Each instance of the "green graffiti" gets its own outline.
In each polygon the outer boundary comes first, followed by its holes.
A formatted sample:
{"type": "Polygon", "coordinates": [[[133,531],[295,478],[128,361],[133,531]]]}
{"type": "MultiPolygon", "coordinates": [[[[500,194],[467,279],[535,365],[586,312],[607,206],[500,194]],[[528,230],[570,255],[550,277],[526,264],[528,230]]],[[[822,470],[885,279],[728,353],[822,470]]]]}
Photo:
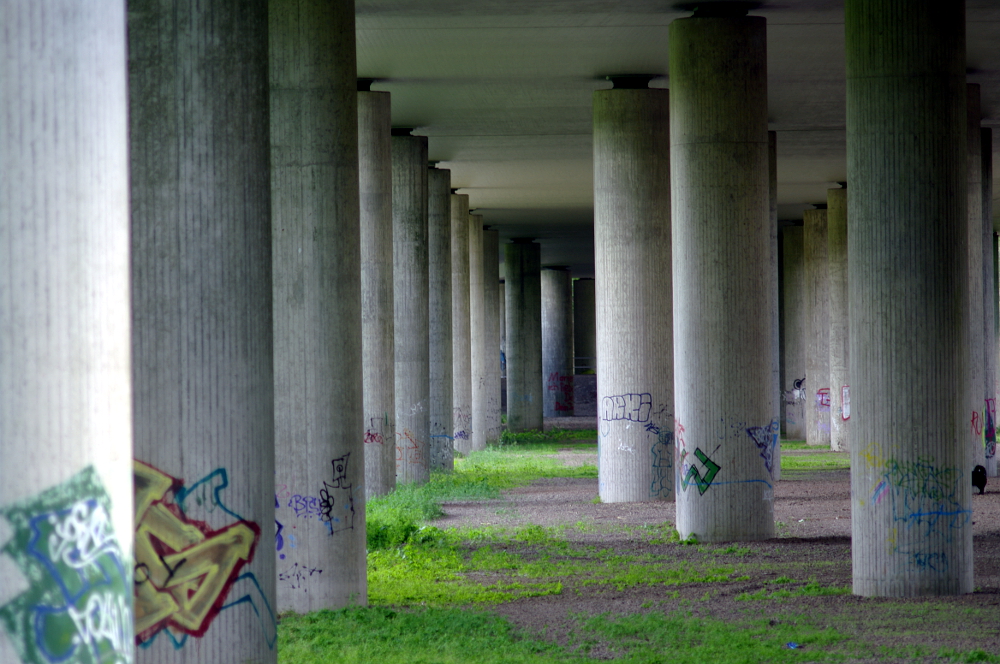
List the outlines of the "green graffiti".
{"type": "Polygon", "coordinates": [[[111,523],[111,502],[94,469],[89,467],[65,482],[32,497],[0,509],[0,514],[14,527],[14,535],[0,551],[12,559],[29,582],[28,590],[0,608],[0,625],[8,634],[24,663],[34,664],[129,664],[133,661],[132,588],[132,566],[125,558],[111,523]]]}
{"type": "Polygon", "coordinates": [[[720,466],[707,457],[699,448],[695,448],[694,455],[705,466],[706,471],[704,478],[693,464],[682,478],[682,489],[686,490],[690,484],[694,484],[698,489],[699,495],[703,495],[709,487],[720,469],[720,466]]]}

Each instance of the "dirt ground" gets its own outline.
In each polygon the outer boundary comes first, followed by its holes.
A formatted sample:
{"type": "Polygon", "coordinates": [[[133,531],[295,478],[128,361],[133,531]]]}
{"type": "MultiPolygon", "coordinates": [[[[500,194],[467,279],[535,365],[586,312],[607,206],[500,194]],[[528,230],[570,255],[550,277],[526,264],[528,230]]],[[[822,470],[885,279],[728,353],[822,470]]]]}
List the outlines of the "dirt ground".
{"type": "MultiPolygon", "coordinates": [[[[832,626],[861,643],[889,646],[919,646],[932,653],[947,647],[962,651],[977,650],[1000,656],[1000,480],[992,478],[985,495],[975,495],[973,523],[975,592],[958,598],[872,599],[849,595],[796,597],[779,601],[749,602],[735,600],[738,594],[776,587],[768,584],[786,567],[801,577],[804,569],[822,586],[851,587],[851,528],[849,471],[789,472],[775,486],[776,539],[743,545],[752,552],[740,560],[751,579],[712,585],[708,594],[704,583],[672,588],[645,586],[618,591],[598,588],[550,596],[527,598],[500,605],[494,609],[518,625],[562,642],[572,641],[573,615],[602,613],[627,614],[650,610],[668,611],[681,608],[699,615],[735,621],[770,615],[774,621],[789,615],[807,615],[819,626],[832,626]]],[[[641,526],[675,521],[674,503],[596,504],[597,479],[547,479],[506,493],[501,499],[487,502],[444,504],[445,516],[433,523],[438,527],[463,526],[571,525],[583,522],[594,527],[567,531],[570,540],[631,553],[670,553],[679,559],[718,555],[718,547],[651,544],[615,525],[641,526]]],[[[596,455],[562,450],[557,456],[567,465],[596,464],[596,455]]],[[[813,450],[790,450],[783,455],[812,454],[813,450]]],[[[601,657],[600,646],[590,654],[601,657]]],[[[865,656],[850,661],[868,661],[865,656]]]]}

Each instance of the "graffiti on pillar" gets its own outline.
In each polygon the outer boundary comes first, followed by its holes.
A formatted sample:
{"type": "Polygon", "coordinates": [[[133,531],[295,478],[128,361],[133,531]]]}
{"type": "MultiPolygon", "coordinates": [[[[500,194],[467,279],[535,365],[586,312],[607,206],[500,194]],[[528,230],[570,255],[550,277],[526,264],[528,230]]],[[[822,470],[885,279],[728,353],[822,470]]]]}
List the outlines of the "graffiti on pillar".
{"type": "Polygon", "coordinates": [[[307,580],[315,576],[322,574],[323,570],[313,567],[300,565],[296,562],[290,567],[278,571],[277,577],[277,581],[290,589],[308,592],[308,585],[307,580]]]}
{"type": "Polygon", "coordinates": [[[758,448],[760,455],[764,462],[765,467],[769,474],[773,477],[773,473],[774,455],[777,448],[780,428],[779,422],[775,418],[769,425],[762,427],[750,427],[745,430],[747,434],[758,448]]]}
{"type": "Polygon", "coordinates": [[[861,452],[861,456],[880,475],[869,494],[868,502],[874,509],[888,504],[892,514],[893,527],[887,543],[890,553],[905,557],[911,566],[924,571],[946,572],[950,564],[946,551],[940,549],[941,544],[951,544],[971,523],[972,511],[960,504],[961,486],[965,477],[959,468],[938,466],[931,457],[919,457],[915,460],[901,460],[884,456],[877,445],[872,444],[861,452]]]}
{"type": "Polygon", "coordinates": [[[785,419],[787,424],[796,426],[803,414],[803,406],[806,400],[805,377],[793,380],[792,389],[784,391],[782,395],[785,405],[785,419]]]}
{"type": "Polygon", "coordinates": [[[982,414],[978,411],[972,411],[971,422],[971,431],[974,437],[981,437],[983,434],[983,425],[982,414]]]}
{"type": "Polygon", "coordinates": [[[75,476],[32,497],[1,508],[0,513],[13,527],[13,534],[0,552],[10,557],[28,582],[25,590],[0,607],[0,624],[23,662],[33,664],[56,662],[79,664],[98,662],[105,664],[130,664],[133,627],[128,597],[131,591],[130,566],[124,555],[110,518],[111,506],[110,499],[93,467],[88,467],[75,476]]]}
{"type": "Polygon", "coordinates": [[[320,520],[326,524],[330,534],[353,529],[355,512],[353,492],[353,485],[347,481],[347,471],[350,453],[332,460],[333,478],[331,482],[324,481],[319,497],[320,507],[320,520]]]}
{"type": "Polygon", "coordinates": [[[684,463],[682,469],[682,481],[681,479],[682,490],[686,490],[690,485],[694,485],[698,488],[699,495],[703,495],[710,486],[721,468],[719,465],[714,462],[699,448],[695,448],[693,455],[702,465],[701,469],[693,463],[684,463]]]}
{"type": "Polygon", "coordinates": [[[241,573],[242,568],[252,561],[260,536],[260,527],[238,515],[225,505],[221,494],[230,486],[226,469],[219,468],[189,487],[181,480],[137,460],[133,467],[135,498],[135,568],[134,579],[136,644],[149,648],[160,634],[166,634],[176,650],[182,648],[189,636],[200,637],[206,633],[215,617],[223,611],[248,603],[261,624],[266,642],[273,649],[276,639],[276,621],[270,605],[253,573],[241,573]],[[218,510],[231,522],[220,528],[214,528],[204,521],[194,519],[191,513],[195,508],[209,514],[218,510]]]}
{"type": "Polygon", "coordinates": [[[472,419],[471,413],[459,407],[453,408],[454,440],[469,440],[471,436],[472,427],[471,423],[472,419]]]}
{"type": "Polygon", "coordinates": [[[985,458],[990,459],[994,458],[996,453],[996,444],[997,440],[995,424],[996,420],[996,410],[995,399],[991,398],[985,400],[983,435],[985,458]]]}
{"type": "Polygon", "coordinates": [[[630,394],[607,396],[602,399],[601,419],[607,421],[614,421],[623,420],[635,422],[648,422],[652,404],[652,398],[650,393],[642,393],[640,394],[630,394]]]}
{"type": "Polygon", "coordinates": [[[425,467],[427,463],[425,452],[417,440],[415,435],[409,428],[405,428],[400,432],[396,432],[397,442],[396,448],[397,452],[396,460],[397,468],[405,461],[407,465],[425,467]]]}
{"type": "Polygon", "coordinates": [[[547,382],[547,391],[556,392],[554,406],[556,412],[572,413],[574,406],[573,375],[564,375],[557,372],[552,372],[548,375],[547,382]]]}
{"type": "Polygon", "coordinates": [[[842,394],[841,401],[842,405],[841,410],[841,418],[845,421],[849,420],[851,415],[850,387],[849,385],[844,385],[841,389],[842,394]]]}
{"type": "Polygon", "coordinates": [[[831,404],[830,393],[829,388],[821,388],[817,390],[816,399],[816,407],[819,412],[828,412],[831,404]]]}
{"type": "Polygon", "coordinates": [[[656,437],[651,447],[652,463],[652,480],[650,488],[650,495],[654,497],[666,498],[673,494],[673,480],[674,432],[650,422],[645,426],[647,431],[656,437]]]}

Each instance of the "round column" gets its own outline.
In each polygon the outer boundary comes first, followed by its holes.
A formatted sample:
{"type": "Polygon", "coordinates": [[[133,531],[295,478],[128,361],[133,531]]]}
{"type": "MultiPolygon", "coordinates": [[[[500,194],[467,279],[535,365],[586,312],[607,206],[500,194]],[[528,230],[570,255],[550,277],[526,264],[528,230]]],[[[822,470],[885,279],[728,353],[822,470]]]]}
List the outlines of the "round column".
{"type": "Polygon", "coordinates": [[[829,384],[831,449],[835,451],[848,451],[850,447],[849,429],[851,412],[850,403],[850,380],[847,372],[848,360],[848,288],[847,281],[848,249],[847,226],[847,188],[828,190],[827,231],[828,255],[829,358],[830,378],[829,384]]]}
{"type": "Polygon", "coordinates": [[[573,281],[574,335],[574,359],[575,373],[582,374],[596,373],[597,341],[595,280],[591,278],[580,278],[573,281]]]}
{"type": "Polygon", "coordinates": [[[449,169],[429,168],[428,173],[428,200],[429,362],[430,389],[429,398],[430,456],[431,468],[448,471],[453,469],[453,377],[452,312],[451,182],[449,169]]]}
{"type": "Polygon", "coordinates": [[[393,299],[394,305],[396,446],[396,482],[426,482],[429,478],[429,346],[428,207],[427,137],[409,136],[406,129],[398,133],[394,130],[391,140],[392,162],[392,178],[394,281],[393,299]]]}
{"type": "Polygon", "coordinates": [[[388,92],[358,91],[358,108],[361,260],[364,433],[364,492],[367,497],[385,495],[395,487],[395,430],[393,288],[392,181],[391,137],[391,98],[388,92]]]}
{"type": "Polygon", "coordinates": [[[773,453],[779,430],[777,396],[766,389],[771,380],[771,318],[768,314],[769,284],[775,273],[770,261],[765,19],[757,17],[720,16],[708,11],[671,23],[669,45],[673,261],[677,527],[683,537],[694,534],[704,541],[767,539],[773,536],[773,453]]]}
{"type": "Polygon", "coordinates": [[[506,379],[506,297],[505,282],[500,280],[498,293],[499,309],[500,344],[501,358],[501,379],[506,379]]]}
{"type": "Polygon", "coordinates": [[[782,394],[785,412],[785,439],[803,441],[806,437],[805,408],[806,404],[805,331],[805,290],[803,226],[786,226],[782,229],[783,293],[783,334],[782,338],[784,375],[782,394]]]}
{"type": "Polygon", "coordinates": [[[0,3],[0,61],[5,72],[0,81],[0,299],[0,521],[3,525],[3,573],[0,577],[0,661],[49,662],[44,652],[57,653],[69,661],[133,662],[133,562],[132,397],[130,354],[128,111],[125,8],[122,2],[79,2],[64,0],[44,3],[10,2],[0,3]],[[73,596],[67,599],[60,588],[62,580],[72,584],[73,596]]]}
{"type": "MultiPolygon", "coordinates": [[[[141,0],[129,4],[133,355],[136,510],[135,630],[138,662],[276,662],[276,547],[292,534],[275,528],[275,398],[273,365],[271,183],[269,163],[268,16],[266,5],[223,2],[187,7],[180,14],[174,4],[141,0]],[[174,552],[165,555],[158,542],[166,543],[174,552]]],[[[322,485],[302,487],[316,497],[322,485]]]]}
{"type": "Polygon", "coordinates": [[[545,387],[543,395],[543,417],[562,417],[573,416],[573,370],[572,283],[570,271],[564,268],[546,268],[541,271],[542,358],[545,387]]]}
{"type": "Polygon", "coordinates": [[[274,325],[276,527],[296,543],[278,551],[278,611],[306,612],[367,602],[364,490],[364,442],[362,374],[362,343],[357,100],[353,9],[350,2],[330,6],[320,0],[276,0],[269,4],[274,325]],[[301,508],[309,501],[321,507],[315,515],[301,508]],[[300,579],[303,570],[324,570],[300,579]]]}
{"type": "Polygon", "coordinates": [[[997,476],[996,439],[997,414],[996,409],[997,384],[996,380],[998,343],[997,336],[997,300],[998,292],[996,267],[995,262],[997,257],[993,230],[992,207],[992,182],[993,172],[992,129],[982,127],[980,131],[981,143],[981,165],[983,242],[984,324],[985,367],[984,377],[986,388],[986,407],[984,411],[984,448],[985,466],[990,477],[997,476]]]}
{"type": "Polygon", "coordinates": [[[486,449],[487,377],[488,337],[486,326],[485,281],[482,215],[470,214],[469,221],[470,309],[472,384],[472,429],[470,450],[486,449]]]}
{"type": "Polygon", "coordinates": [[[829,301],[828,221],[826,209],[816,209],[803,212],[804,232],[803,241],[804,247],[806,330],[805,344],[806,376],[806,401],[804,406],[806,415],[806,441],[808,445],[829,447],[830,443],[830,399],[829,301]]]}
{"type": "MultiPolygon", "coordinates": [[[[512,433],[543,429],[542,349],[540,266],[540,245],[529,240],[515,240],[505,246],[507,339],[507,427],[512,433]]],[[[498,356],[498,343],[495,348],[498,356]]]]}
{"type": "MultiPolygon", "coordinates": [[[[770,256],[769,276],[770,280],[769,297],[769,306],[771,322],[771,347],[770,351],[771,379],[769,389],[775,397],[778,408],[779,430],[781,419],[781,348],[780,333],[781,329],[779,292],[780,288],[779,271],[780,257],[777,213],[778,209],[777,196],[777,131],[768,131],[768,184],[769,206],[770,256]]],[[[772,452],[772,474],[774,480],[780,480],[781,462],[781,441],[780,434],[775,441],[772,452]]]]}
{"type": "MultiPolygon", "coordinates": [[[[983,237],[982,174],[980,122],[981,118],[980,89],[979,84],[967,84],[967,161],[968,165],[967,216],[969,284],[967,295],[967,309],[970,320],[967,327],[969,349],[985,349],[984,294],[983,237]]],[[[970,453],[969,472],[975,465],[985,465],[987,439],[989,435],[987,421],[987,393],[985,379],[985,351],[974,353],[970,367],[968,395],[970,418],[966,433],[970,453]]],[[[992,435],[995,441],[995,430],[992,435]]]]}
{"type": "Polygon", "coordinates": [[[463,454],[468,454],[471,448],[472,422],[472,383],[470,305],[470,276],[468,195],[451,194],[450,201],[452,302],[453,394],[453,427],[454,449],[463,454]]]}
{"type": "Polygon", "coordinates": [[[846,0],[845,9],[847,80],[847,153],[851,187],[848,203],[848,234],[851,254],[848,268],[851,392],[852,546],[853,592],[873,596],[910,596],[967,593],[973,589],[968,400],[964,397],[971,360],[965,311],[968,283],[965,5],[938,6],[901,0],[846,0]]]}
{"type": "Polygon", "coordinates": [[[486,343],[485,388],[486,399],[485,404],[484,423],[485,431],[484,438],[487,445],[498,442],[501,431],[501,382],[500,359],[500,312],[502,311],[500,303],[499,258],[499,232],[484,227],[482,234],[484,281],[484,298],[486,343]]]}
{"type": "Polygon", "coordinates": [[[674,500],[674,386],[671,252],[669,92],[645,88],[603,90],[594,93],[595,247],[597,394],[599,437],[599,491],[602,502],[674,500]]]}

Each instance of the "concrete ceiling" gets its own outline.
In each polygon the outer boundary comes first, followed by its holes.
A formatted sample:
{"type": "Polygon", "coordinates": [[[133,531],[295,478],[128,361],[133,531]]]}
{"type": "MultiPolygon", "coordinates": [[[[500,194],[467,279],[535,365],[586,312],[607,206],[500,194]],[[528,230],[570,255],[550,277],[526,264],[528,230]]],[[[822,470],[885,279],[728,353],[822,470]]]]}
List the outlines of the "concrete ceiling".
{"type": "MultiPolygon", "coordinates": [[[[658,74],[651,87],[668,87],[667,38],[670,21],[690,14],[673,9],[672,0],[357,0],[358,77],[379,79],[371,89],[392,92],[393,126],[416,127],[414,134],[429,136],[429,158],[451,171],[452,185],[470,196],[470,206],[501,234],[501,243],[512,237],[536,237],[542,246],[542,265],[569,265],[576,276],[593,276],[592,91],[611,87],[606,75],[630,73],[658,74]]],[[[826,200],[825,190],[846,178],[844,19],[842,0],[775,0],[751,13],[767,18],[769,121],[778,138],[778,185],[779,219],[801,219],[801,211],[826,200]]],[[[1000,126],[1000,4],[994,0],[967,0],[967,59],[970,82],[982,84],[983,126],[1000,126]]],[[[994,131],[994,156],[1000,146],[1000,131],[994,131]]]]}

